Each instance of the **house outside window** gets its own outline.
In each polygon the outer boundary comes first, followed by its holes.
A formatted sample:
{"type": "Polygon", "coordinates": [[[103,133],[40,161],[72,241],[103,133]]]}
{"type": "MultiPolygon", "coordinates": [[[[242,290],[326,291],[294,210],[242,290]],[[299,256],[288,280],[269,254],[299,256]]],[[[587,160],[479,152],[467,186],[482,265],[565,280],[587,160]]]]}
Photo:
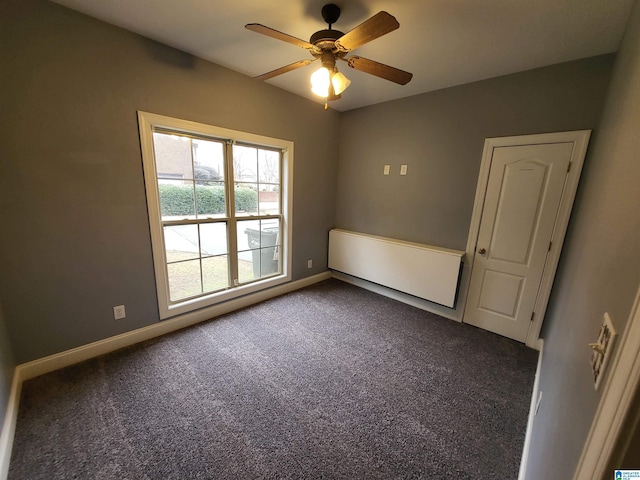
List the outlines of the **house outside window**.
{"type": "Polygon", "coordinates": [[[138,113],[160,317],[167,318],[290,281],[291,237],[291,176],[293,157],[293,142],[240,132],[144,112],[138,113]]]}

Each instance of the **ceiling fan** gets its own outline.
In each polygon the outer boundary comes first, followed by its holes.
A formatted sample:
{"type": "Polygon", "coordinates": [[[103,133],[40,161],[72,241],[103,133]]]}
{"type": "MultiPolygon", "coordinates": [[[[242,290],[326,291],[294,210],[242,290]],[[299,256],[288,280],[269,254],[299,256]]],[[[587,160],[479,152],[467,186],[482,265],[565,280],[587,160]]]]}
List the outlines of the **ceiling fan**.
{"type": "Polygon", "coordinates": [[[393,16],[383,10],[346,33],[331,28],[340,16],[341,9],[336,4],[327,4],[322,9],[322,16],[329,28],[314,33],[308,42],[298,38],[257,23],[246,24],[246,29],[307,49],[315,59],[301,60],[255,77],[260,80],[267,80],[277,76],[308,65],[320,59],[322,67],[311,76],[312,91],[325,99],[325,109],[328,108],[327,102],[341,98],[341,93],[352,83],[336,68],[336,60],[345,61],[349,67],[402,85],[408,84],[413,74],[360,56],[346,56],[351,51],[398,28],[399,24],[393,16]]]}

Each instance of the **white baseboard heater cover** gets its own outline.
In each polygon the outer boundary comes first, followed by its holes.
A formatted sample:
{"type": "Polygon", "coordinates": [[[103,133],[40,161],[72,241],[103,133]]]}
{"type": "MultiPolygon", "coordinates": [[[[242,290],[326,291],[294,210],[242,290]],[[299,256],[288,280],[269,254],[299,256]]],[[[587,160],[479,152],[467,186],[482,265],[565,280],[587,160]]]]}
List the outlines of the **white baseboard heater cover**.
{"type": "Polygon", "coordinates": [[[452,308],[454,307],[464,251],[455,250],[338,229],[332,229],[329,233],[329,268],[452,308]]]}

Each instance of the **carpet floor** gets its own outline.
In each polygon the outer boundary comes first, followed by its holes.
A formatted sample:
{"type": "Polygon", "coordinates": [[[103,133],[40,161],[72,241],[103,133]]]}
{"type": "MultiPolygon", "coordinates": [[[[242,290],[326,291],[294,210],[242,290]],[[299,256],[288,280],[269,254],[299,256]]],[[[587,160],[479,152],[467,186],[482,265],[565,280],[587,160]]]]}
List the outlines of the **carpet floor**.
{"type": "Polygon", "coordinates": [[[334,279],[225,315],[226,316],[26,381],[23,387],[8,479],[179,479],[334,478],[517,479],[538,353],[516,342],[464,324],[460,324],[334,279]]]}

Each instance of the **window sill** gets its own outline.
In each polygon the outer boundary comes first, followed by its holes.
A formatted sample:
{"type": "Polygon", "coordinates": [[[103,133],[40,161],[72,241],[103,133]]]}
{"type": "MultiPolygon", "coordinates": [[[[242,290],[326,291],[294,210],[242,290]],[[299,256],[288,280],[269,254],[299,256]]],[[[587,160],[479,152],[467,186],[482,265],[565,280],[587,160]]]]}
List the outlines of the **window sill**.
{"type": "Polygon", "coordinates": [[[291,281],[291,275],[286,275],[283,274],[271,277],[227,290],[210,294],[205,296],[187,300],[171,305],[166,309],[160,307],[160,318],[164,320],[199,309],[223,303],[230,300],[280,285],[287,282],[291,281]]]}

